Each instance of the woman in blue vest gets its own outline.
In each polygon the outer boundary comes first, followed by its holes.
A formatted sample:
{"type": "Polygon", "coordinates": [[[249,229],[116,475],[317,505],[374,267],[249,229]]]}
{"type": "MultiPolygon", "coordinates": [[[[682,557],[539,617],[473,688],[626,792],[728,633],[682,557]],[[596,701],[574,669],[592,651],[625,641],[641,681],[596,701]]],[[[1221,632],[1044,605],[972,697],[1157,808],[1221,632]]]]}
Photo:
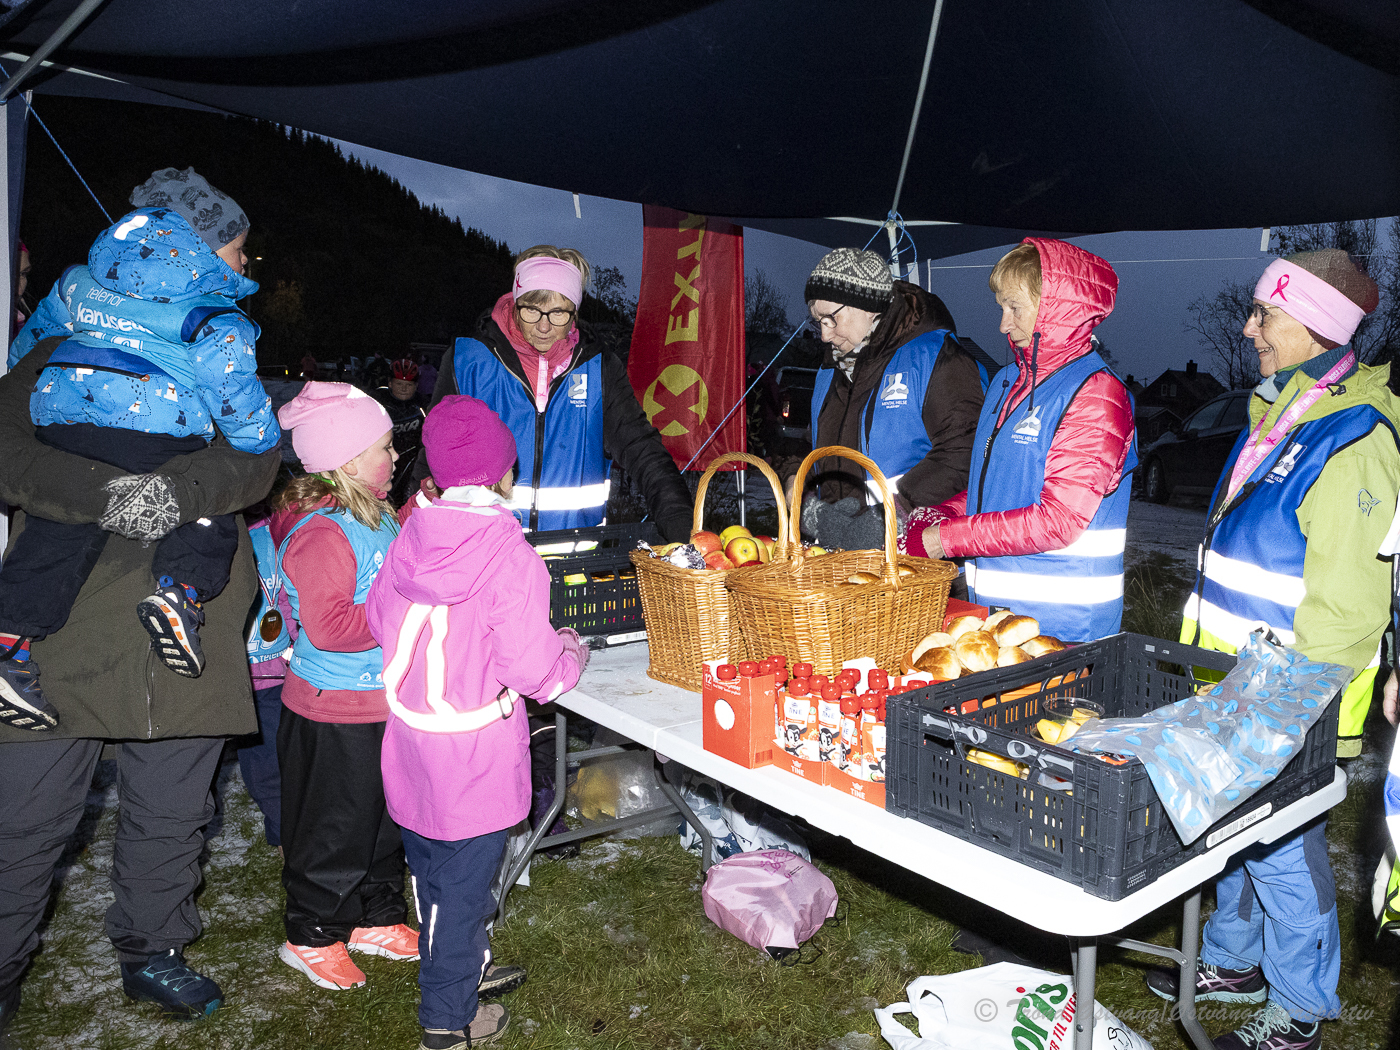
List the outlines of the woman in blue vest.
{"type": "Polygon", "coordinates": [[[443,358],[434,400],[452,392],[477,397],[499,414],[515,437],[520,461],[512,508],[526,530],[541,531],[592,526],[604,521],[614,459],[641,489],[652,519],[667,540],[686,541],[691,530],[692,499],[671,456],[638,404],[623,364],[576,317],[589,276],[589,264],[577,250],[543,245],[529,248],[517,257],[513,285],[481,319],[475,336],[458,338],[443,358]]]}
{"type": "MultiPolygon", "coordinates": [[[[1256,623],[1266,623],[1279,638],[1310,658],[1351,667],[1355,677],[1341,700],[1341,735],[1359,734],[1371,697],[1380,642],[1390,619],[1391,564],[1377,557],[1400,491],[1395,402],[1388,389],[1389,369],[1359,365],[1349,344],[1359,323],[1378,303],[1378,287],[1342,250],[1302,252],[1272,262],[1258,282],[1244,334],[1254,342],[1263,379],[1250,402],[1251,426],[1242,434],[1216,488],[1201,550],[1196,584],[1185,611],[1182,640],[1221,651],[1236,652],[1256,623]]],[[[1216,885],[1217,909],[1203,930],[1196,999],[1265,1004],[1249,1023],[1214,1042],[1226,1050],[1281,1047],[1314,1050],[1321,1045],[1320,1020],[1337,1017],[1341,955],[1334,879],[1328,858],[1325,815],[1285,840],[1253,847],[1234,858],[1216,885]]],[[[1165,999],[1177,997],[1176,970],[1150,972],[1148,986],[1165,999]]]]}
{"type": "Polygon", "coordinates": [[[1122,616],[1123,564],[1131,472],[1137,461],[1132,402],[1124,385],[1092,347],[1089,333],[1113,310],[1118,280],[1111,266],[1099,257],[1062,241],[1029,237],[994,267],[989,282],[1002,312],[1001,327],[1016,359],[993,378],[977,429],[966,490],[944,504],[912,513],[903,543],[910,555],[967,558],[968,589],[977,603],[1010,608],[1038,619],[1043,632],[1066,641],[1087,641],[1118,632],[1122,616]]]}
{"type": "MultiPolygon", "coordinates": [[[[976,361],[957,344],[954,321],[940,298],[909,282],[893,280],[887,263],[875,252],[840,247],[824,256],[808,279],[804,293],[811,319],[831,352],[815,381],[811,411],[813,446],[841,445],[859,450],[873,460],[893,486],[898,514],[947,500],[964,488],[976,425],[986,387],[986,376],[976,361]]],[[[850,549],[877,547],[883,542],[883,514],[879,511],[880,493],[861,467],[847,459],[824,459],[808,482],[802,524],[805,531],[826,546],[850,549]]],[[[790,484],[798,464],[795,460],[779,467],[790,484]]]]}

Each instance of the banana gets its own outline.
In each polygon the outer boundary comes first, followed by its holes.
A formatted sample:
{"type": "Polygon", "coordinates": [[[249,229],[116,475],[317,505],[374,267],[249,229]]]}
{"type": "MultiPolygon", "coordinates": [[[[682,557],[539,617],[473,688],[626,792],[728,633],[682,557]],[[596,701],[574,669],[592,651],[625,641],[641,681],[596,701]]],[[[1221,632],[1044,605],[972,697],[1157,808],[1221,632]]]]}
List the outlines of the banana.
{"type": "Polygon", "coordinates": [[[1014,762],[1002,756],[976,749],[969,749],[967,753],[968,760],[1005,774],[1024,779],[1028,776],[1028,766],[1022,763],[1014,762]]]}

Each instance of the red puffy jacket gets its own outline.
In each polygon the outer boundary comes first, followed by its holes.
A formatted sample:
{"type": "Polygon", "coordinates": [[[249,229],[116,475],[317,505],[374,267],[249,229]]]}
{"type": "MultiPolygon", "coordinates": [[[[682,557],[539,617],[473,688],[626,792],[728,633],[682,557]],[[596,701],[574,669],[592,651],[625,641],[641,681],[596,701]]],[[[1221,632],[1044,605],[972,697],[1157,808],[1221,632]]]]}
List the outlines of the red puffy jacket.
{"type": "MultiPolygon", "coordinates": [[[[1064,548],[1080,537],[1104,497],[1119,486],[1134,433],[1133,409],[1127,390],[1117,376],[1101,371],[1085,382],[1066,409],[1046,456],[1044,485],[1039,500],[1028,507],[966,516],[966,491],[936,507],[919,508],[910,515],[906,540],[907,552],[924,557],[923,530],[940,523],[939,538],[948,557],[1023,555],[1064,548]]],[[[1091,350],[1090,331],[1112,311],[1119,279],[1109,264],[1097,256],[1060,240],[1025,238],[1041,253],[1042,289],[1036,325],[1039,341],[1034,363],[1028,350],[1011,345],[1019,371],[1006,398],[996,388],[990,389],[982,412],[996,412],[1000,401],[999,425],[1029,392],[1057,370],[1091,350]]]]}

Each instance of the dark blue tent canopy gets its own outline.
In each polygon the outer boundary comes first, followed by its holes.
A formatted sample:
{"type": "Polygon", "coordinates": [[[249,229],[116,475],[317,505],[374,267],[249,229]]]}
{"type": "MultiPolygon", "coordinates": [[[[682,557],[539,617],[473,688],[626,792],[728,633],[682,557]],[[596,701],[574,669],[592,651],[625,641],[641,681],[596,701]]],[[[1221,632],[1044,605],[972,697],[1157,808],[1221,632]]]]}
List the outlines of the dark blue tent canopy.
{"type": "MultiPolygon", "coordinates": [[[[454,167],[569,190],[708,213],[827,244],[864,243],[894,200],[936,8],[938,29],[898,209],[907,220],[948,224],[911,226],[923,258],[1015,241],[1025,231],[1087,232],[1263,226],[1392,215],[1400,208],[1400,4],[1353,0],[1090,0],[1078,4],[960,0],[845,3],[832,0],[489,0],[246,0],[226,7],[175,0],[107,0],[25,84],[37,90],[203,105],[454,167]]],[[[21,0],[0,22],[11,73],[78,5],[78,0],[21,0]]]]}

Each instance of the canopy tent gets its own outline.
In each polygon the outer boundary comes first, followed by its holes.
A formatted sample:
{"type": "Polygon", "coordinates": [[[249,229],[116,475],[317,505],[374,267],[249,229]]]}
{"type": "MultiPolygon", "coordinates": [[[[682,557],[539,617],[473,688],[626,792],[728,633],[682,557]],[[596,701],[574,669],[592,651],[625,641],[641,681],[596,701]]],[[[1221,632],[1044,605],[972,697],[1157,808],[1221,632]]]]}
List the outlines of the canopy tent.
{"type": "MultiPolygon", "coordinates": [[[[250,0],[218,10],[177,0],[86,0],[97,8],[23,86],[48,91],[203,105],[462,169],[584,193],[703,212],[826,244],[864,243],[891,206],[911,139],[898,209],[911,224],[921,258],[1016,241],[1025,231],[1091,232],[1265,226],[1400,213],[1400,5],[1359,0],[1100,0],[1072,4],[801,0],[396,0],[250,0]],[[935,23],[926,91],[912,137],[910,128],[935,23]]],[[[28,58],[79,5],[79,0],[12,0],[0,24],[10,62],[28,58]]]]}

